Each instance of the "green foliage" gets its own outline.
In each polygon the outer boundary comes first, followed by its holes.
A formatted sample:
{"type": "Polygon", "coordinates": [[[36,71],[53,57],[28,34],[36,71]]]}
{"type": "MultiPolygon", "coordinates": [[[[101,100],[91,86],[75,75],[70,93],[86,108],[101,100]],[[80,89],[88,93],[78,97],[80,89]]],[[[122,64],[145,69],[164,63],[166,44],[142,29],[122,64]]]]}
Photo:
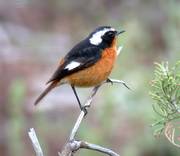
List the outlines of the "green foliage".
{"type": "Polygon", "coordinates": [[[8,107],[12,109],[10,109],[8,110],[10,115],[8,121],[8,123],[11,128],[8,128],[7,132],[8,134],[8,138],[9,146],[11,150],[9,151],[10,155],[13,155],[15,153],[20,156],[25,154],[25,146],[22,144],[21,143],[23,138],[22,137],[23,132],[25,125],[23,107],[26,94],[26,86],[23,80],[18,78],[17,78],[15,79],[14,80],[9,87],[9,103],[8,107]]]}
{"type": "Polygon", "coordinates": [[[159,64],[160,63],[155,63],[155,69],[154,73],[155,77],[152,81],[151,85],[152,87],[152,89],[150,93],[151,97],[155,100],[155,104],[153,104],[153,108],[155,112],[158,116],[158,121],[152,126],[160,126],[161,128],[156,131],[156,134],[162,132],[164,129],[166,124],[171,121],[180,118],[180,61],[178,61],[174,67],[170,68],[169,69],[168,62],[159,64]]]}

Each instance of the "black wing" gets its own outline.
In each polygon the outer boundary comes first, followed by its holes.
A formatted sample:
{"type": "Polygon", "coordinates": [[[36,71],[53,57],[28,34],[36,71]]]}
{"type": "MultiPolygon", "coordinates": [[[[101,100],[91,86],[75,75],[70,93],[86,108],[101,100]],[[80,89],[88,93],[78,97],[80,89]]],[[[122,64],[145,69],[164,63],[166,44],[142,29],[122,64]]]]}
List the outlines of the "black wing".
{"type": "Polygon", "coordinates": [[[91,66],[97,62],[101,57],[102,49],[98,47],[92,46],[88,46],[90,47],[82,48],[76,47],[71,50],[65,57],[64,59],[64,63],[61,65],[60,65],[51,78],[47,83],[54,81],[59,80],[78,71],[83,70],[83,69],[91,66]],[[76,67],[71,69],[66,68],[71,62],[76,62],[80,64],[76,67]]]}

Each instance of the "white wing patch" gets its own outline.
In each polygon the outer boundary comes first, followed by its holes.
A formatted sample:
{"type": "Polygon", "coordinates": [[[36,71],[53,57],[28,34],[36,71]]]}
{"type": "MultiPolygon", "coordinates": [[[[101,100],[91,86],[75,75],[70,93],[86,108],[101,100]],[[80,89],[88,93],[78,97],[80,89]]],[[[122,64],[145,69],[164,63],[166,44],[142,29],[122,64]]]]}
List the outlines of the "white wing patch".
{"type": "Polygon", "coordinates": [[[69,63],[64,69],[66,69],[71,70],[79,66],[81,64],[78,62],[73,61],[69,63]]]}
{"type": "Polygon", "coordinates": [[[104,28],[104,29],[97,32],[93,34],[91,38],[89,39],[90,43],[94,45],[98,45],[102,42],[102,38],[101,37],[108,31],[115,31],[115,29],[113,28],[104,28]]]}

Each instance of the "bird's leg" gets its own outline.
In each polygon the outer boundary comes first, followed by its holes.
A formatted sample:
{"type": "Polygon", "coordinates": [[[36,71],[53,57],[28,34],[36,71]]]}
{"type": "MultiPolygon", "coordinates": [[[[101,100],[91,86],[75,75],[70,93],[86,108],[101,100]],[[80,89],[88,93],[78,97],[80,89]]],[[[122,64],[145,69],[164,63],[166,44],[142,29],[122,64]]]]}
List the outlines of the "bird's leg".
{"type": "Polygon", "coordinates": [[[84,114],[87,115],[87,113],[88,113],[85,105],[84,107],[82,106],[76,91],[75,87],[72,85],[71,86],[73,91],[75,95],[78,102],[79,106],[82,112],[83,110],[84,112],[84,114]]]}

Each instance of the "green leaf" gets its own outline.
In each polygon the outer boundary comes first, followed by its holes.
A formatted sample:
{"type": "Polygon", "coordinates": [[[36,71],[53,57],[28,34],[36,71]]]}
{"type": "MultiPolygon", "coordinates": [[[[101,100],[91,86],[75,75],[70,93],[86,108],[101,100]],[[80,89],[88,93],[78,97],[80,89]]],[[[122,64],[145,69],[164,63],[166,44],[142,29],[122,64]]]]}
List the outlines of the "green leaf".
{"type": "MultiPolygon", "coordinates": [[[[162,126],[162,129],[164,129],[167,122],[180,118],[180,61],[178,61],[175,65],[174,67],[170,68],[168,64],[168,62],[156,63],[155,62],[154,78],[151,82],[151,88],[152,88],[149,94],[155,102],[152,106],[155,113],[159,116],[157,120],[156,118],[156,121],[164,121],[162,122],[158,122],[155,124],[154,125],[158,126],[162,126]],[[159,118],[160,116],[160,120],[159,118]]],[[[162,130],[158,130],[154,133],[156,133],[162,130]]]]}

